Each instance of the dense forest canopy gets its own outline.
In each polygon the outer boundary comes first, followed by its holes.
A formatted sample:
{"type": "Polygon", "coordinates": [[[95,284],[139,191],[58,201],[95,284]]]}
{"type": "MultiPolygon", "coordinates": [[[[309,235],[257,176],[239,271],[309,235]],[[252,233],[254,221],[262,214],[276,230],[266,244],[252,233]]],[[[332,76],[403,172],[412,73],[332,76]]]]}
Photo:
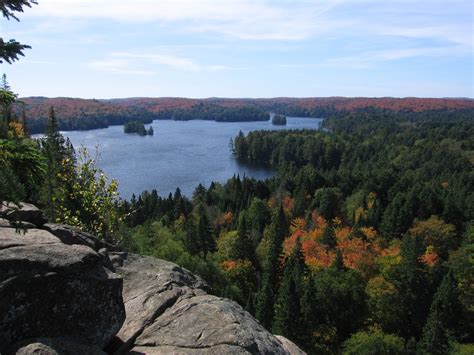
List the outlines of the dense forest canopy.
{"type": "Polygon", "coordinates": [[[59,118],[59,126],[61,130],[81,130],[99,128],[120,124],[133,120],[141,120],[148,124],[155,119],[170,119],[181,120],[200,119],[220,121],[260,121],[269,119],[267,112],[275,112],[291,116],[316,117],[329,117],[337,114],[370,109],[379,109],[400,112],[454,111],[465,109],[472,110],[474,106],[474,100],[466,99],[431,99],[409,98],[400,99],[388,98],[371,99],[367,98],[312,98],[300,99],[286,98],[264,99],[196,99],[174,98],[145,98],[115,99],[109,100],[31,97],[22,99],[23,105],[18,106],[17,113],[25,110],[30,132],[35,133],[44,132],[47,120],[49,107],[54,106],[59,118]]]}

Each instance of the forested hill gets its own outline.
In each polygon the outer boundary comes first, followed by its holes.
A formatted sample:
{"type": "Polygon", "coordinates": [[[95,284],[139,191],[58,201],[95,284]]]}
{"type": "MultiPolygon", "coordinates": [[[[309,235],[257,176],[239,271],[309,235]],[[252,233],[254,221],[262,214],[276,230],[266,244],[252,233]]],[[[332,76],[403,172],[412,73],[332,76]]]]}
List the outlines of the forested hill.
{"type": "Polygon", "coordinates": [[[224,98],[193,99],[183,98],[132,98],[104,100],[69,98],[28,97],[20,100],[24,103],[17,106],[17,114],[21,116],[24,110],[28,124],[29,132],[36,133],[44,131],[50,106],[54,106],[59,122],[60,130],[83,130],[106,127],[110,125],[119,124],[138,119],[148,123],[155,119],[171,119],[178,120],[205,119],[219,121],[257,121],[270,119],[267,112],[273,112],[293,116],[326,117],[345,112],[365,110],[369,108],[391,111],[408,112],[474,110],[474,100],[470,99],[391,98],[347,98],[341,97],[319,98],[228,99],[224,98]]]}

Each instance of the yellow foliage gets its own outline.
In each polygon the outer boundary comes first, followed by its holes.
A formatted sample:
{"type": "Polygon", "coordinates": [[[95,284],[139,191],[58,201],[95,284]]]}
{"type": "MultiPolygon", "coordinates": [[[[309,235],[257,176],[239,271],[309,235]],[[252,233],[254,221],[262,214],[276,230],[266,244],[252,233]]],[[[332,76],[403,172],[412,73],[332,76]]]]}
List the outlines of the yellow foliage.
{"type": "Polygon", "coordinates": [[[14,137],[19,138],[23,138],[25,137],[25,133],[24,128],[22,124],[17,122],[10,122],[9,125],[9,133],[14,137]]]}

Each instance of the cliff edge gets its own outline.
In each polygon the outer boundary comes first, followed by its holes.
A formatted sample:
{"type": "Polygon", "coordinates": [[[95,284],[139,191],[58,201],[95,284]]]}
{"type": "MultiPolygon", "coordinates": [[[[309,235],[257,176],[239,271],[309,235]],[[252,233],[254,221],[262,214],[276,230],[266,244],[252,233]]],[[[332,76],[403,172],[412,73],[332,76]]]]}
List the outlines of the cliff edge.
{"type": "Polygon", "coordinates": [[[272,335],[236,303],[230,300],[210,295],[206,292],[207,286],[203,280],[175,264],[154,258],[125,253],[87,233],[81,232],[71,227],[47,223],[39,209],[29,204],[14,205],[2,203],[0,210],[0,354],[28,354],[32,353],[53,354],[239,354],[305,354],[296,345],[284,338],[272,335]]]}

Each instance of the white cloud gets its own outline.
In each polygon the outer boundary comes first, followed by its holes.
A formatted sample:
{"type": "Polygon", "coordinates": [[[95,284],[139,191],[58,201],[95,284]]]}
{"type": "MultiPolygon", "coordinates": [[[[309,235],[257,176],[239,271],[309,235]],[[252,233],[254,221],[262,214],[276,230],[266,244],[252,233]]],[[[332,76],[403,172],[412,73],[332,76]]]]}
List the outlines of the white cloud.
{"type": "Polygon", "coordinates": [[[345,24],[340,21],[327,21],[323,19],[322,15],[344,1],[339,0],[305,1],[298,2],[251,0],[116,0],[112,2],[105,0],[42,0],[41,4],[26,14],[28,16],[43,17],[95,19],[106,19],[126,23],[180,23],[179,29],[194,32],[213,32],[243,39],[260,40],[301,40],[320,32],[326,32],[345,24]]]}
{"type": "Polygon", "coordinates": [[[159,66],[163,66],[182,71],[200,71],[217,72],[233,70],[242,70],[246,68],[241,68],[218,64],[208,65],[201,65],[188,58],[168,54],[154,53],[145,53],[121,52],[112,52],[105,59],[88,62],[87,66],[93,69],[102,71],[126,74],[155,74],[154,67],[159,66]]]}
{"type": "Polygon", "coordinates": [[[135,24],[140,27],[148,26],[151,34],[155,29],[154,24],[167,25],[177,33],[215,34],[245,40],[263,40],[298,41],[311,38],[326,39],[340,39],[349,36],[358,36],[368,38],[379,36],[413,39],[438,40],[472,49],[474,39],[472,31],[472,4],[465,0],[450,0],[449,4],[444,0],[393,0],[389,1],[369,0],[182,0],[41,0],[39,5],[27,10],[24,15],[47,20],[44,32],[55,32],[55,27],[69,30],[67,22],[71,20],[88,21],[95,19],[115,21],[121,23],[135,24]],[[462,21],[458,20],[462,16],[466,17],[462,21]],[[468,22],[469,10],[471,15],[468,22]]]}
{"type": "Polygon", "coordinates": [[[172,55],[162,54],[141,54],[125,52],[117,52],[112,54],[112,56],[118,58],[137,61],[148,62],[154,64],[167,66],[171,67],[175,69],[189,71],[197,71],[201,69],[200,66],[190,59],[176,56],[172,55]]]}
{"type": "Polygon", "coordinates": [[[448,55],[452,56],[458,53],[464,52],[464,48],[460,47],[455,48],[451,47],[423,47],[419,48],[406,48],[364,52],[349,56],[330,59],[321,64],[328,66],[347,67],[359,69],[364,69],[372,67],[376,63],[381,62],[394,61],[404,59],[419,57],[429,56],[431,57],[448,55]]]}
{"type": "Polygon", "coordinates": [[[117,74],[143,75],[154,75],[155,72],[147,70],[138,69],[134,69],[133,63],[131,61],[122,59],[106,59],[104,60],[100,60],[89,62],[86,66],[95,70],[117,74]]]}

